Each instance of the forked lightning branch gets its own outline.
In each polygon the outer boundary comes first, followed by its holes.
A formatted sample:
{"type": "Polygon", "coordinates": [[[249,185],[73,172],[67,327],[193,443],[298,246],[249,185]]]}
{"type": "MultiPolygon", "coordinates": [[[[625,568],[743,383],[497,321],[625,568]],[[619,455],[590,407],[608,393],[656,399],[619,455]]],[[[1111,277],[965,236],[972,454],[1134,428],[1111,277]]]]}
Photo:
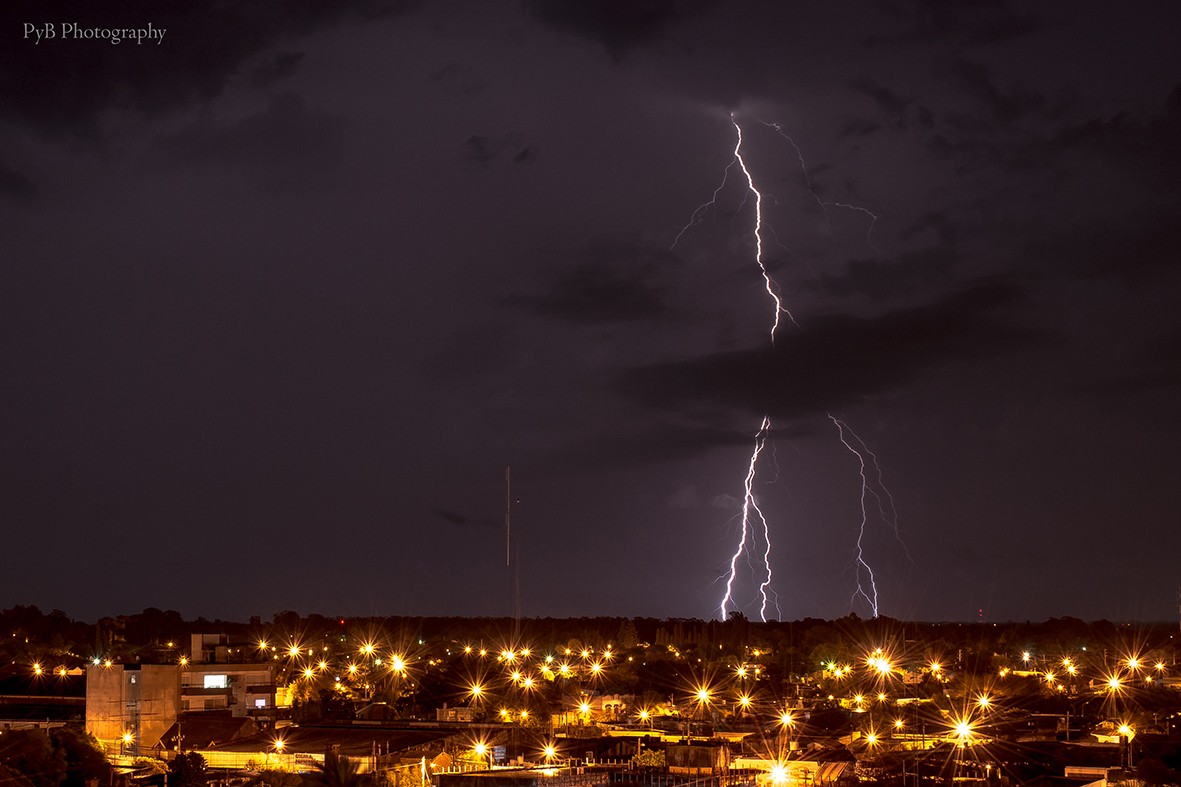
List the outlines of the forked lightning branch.
{"type": "MultiPolygon", "coordinates": [[[[756,594],[760,619],[766,623],[771,607],[780,615],[779,596],[773,585],[771,526],[755,492],[760,460],[773,428],[770,414],[765,414],[756,433],[743,486],[744,491],[738,542],[727,563],[723,593],[718,609],[722,619],[743,606],[736,598],[740,565],[747,562],[759,583],[756,594]]],[[[852,563],[855,588],[850,602],[852,607],[860,599],[866,603],[875,618],[879,613],[877,580],[866,558],[864,542],[869,519],[867,500],[870,496],[877,500],[880,517],[898,533],[897,517],[892,498],[884,485],[876,457],[845,422],[829,414],[829,418],[837,428],[840,442],[859,459],[861,484],[860,504],[861,516],[852,563]],[[873,478],[867,472],[867,454],[877,472],[873,478]]],[[[674,248],[691,228],[701,223],[707,209],[715,206],[734,166],[741,171],[754,206],[753,234],[754,260],[764,281],[765,289],[772,302],[773,314],[769,329],[770,343],[775,344],[784,314],[797,329],[800,325],[783,303],[780,288],[771,275],[764,258],[764,197],[743,153],[743,129],[732,112],[730,118],[736,137],[731,159],[724,170],[722,180],[709,199],[697,208],[673,241],[674,248]]],[[[874,249],[871,232],[879,216],[865,208],[847,203],[824,200],[818,195],[799,146],[776,123],[763,123],[789,142],[799,160],[808,192],[827,216],[828,207],[838,207],[862,213],[871,218],[865,241],[874,249]]]]}

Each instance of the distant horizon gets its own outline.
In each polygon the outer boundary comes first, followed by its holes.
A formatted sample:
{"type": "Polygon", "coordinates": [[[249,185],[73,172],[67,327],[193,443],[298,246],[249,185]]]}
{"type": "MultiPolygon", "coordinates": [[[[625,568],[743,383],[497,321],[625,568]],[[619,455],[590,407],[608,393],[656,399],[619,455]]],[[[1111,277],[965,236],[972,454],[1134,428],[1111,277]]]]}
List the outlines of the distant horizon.
{"type": "MultiPolygon", "coordinates": [[[[137,611],[101,615],[94,619],[72,616],[68,610],[55,607],[49,609],[33,603],[16,603],[3,607],[2,611],[22,607],[36,607],[44,616],[58,610],[75,622],[97,625],[100,620],[138,615],[150,610],[179,614],[185,623],[193,623],[199,620],[248,625],[251,617],[260,617],[260,625],[274,625],[274,618],[285,613],[295,613],[301,618],[316,616],[329,620],[369,620],[392,619],[451,619],[481,621],[514,621],[513,615],[413,614],[376,614],[354,615],[343,613],[304,612],[288,608],[277,610],[266,616],[258,614],[238,618],[198,615],[190,617],[178,609],[149,605],[137,611]]],[[[850,613],[843,616],[823,618],[814,616],[768,621],[746,618],[745,622],[755,626],[790,624],[811,620],[829,623],[852,618],[864,622],[877,620],[922,625],[1000,625],[1045,624],[1053,621],[1074,620],[1087,624],[1108,623],[1115,625],[1176,626],[1181,630],[1181,621],[1164,619],[1152,620],[1115,620],[1108,618],[1082,618],[1075,615],[1052,615],[1044,619],[980,620],[938,620],[906,619],[883,614],[875,618],[850,613]]],[[[570,621],[599,619],[709,622],[724,623],[720,618],[605,614],[585,615],[520,616],[521,622],[553,620],[570,621]]]]}

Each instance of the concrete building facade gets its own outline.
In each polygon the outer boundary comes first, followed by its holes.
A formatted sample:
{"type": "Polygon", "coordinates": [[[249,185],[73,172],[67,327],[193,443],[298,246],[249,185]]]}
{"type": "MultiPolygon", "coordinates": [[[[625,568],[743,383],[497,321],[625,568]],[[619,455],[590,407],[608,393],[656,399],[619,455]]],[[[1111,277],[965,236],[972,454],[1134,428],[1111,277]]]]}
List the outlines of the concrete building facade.
{"type": "Polygon", "coordinates": [[[274,667],[270,664],[202,664],[178,665],[100,664],[87,667],[86,702],[86,729],[98,739],[108,753],[135,755],[151,750],[185,712],[215,711],[235,717],[253,717],[262,722],[275,716],[275,696],[274,667]]]}
{"type": "Polygon", "coordinates": [[[86,729],[111,753],[136,755],[151,748],[176,720],[180,711],[180,665],[88,665],[86,689],[86,729]]]}

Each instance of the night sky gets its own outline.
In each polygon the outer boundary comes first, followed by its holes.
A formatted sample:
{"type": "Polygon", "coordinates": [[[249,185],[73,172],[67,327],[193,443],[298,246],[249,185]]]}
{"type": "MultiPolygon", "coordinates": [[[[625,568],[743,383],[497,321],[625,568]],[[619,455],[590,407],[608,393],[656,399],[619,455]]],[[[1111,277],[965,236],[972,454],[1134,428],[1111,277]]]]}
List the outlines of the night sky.
{"type": "MultiPolygon", "coordinates": [[[[861,557],[874,571],[882,615],[918,620],[1175,619],[1181,574],[1181,412],[1181,72],[1179,3],[825,2],[203,3],[5,4],[0,18],[0,513],[4,536],[0,599],[91,619],[154,607],[234,620],[284,610],[355,615],[511,615],[514,601],[504,542],[505,466],[520,500],[522,614],[715,617],[741,527],[742,486],[763,415],[772,420],[753,486],[771,532],[774,589],[782,619],[872,614],[856,591],[860,469],[830,416],[843,420],[876,456],[897,513],[897,532],[870,494],[861,557]],[[762,197],[764,263],[790,314],[770,341],[775,312],[756,261],[755,200],[733,158],[741,126],[744,160],[762,197]],[[158,43],[62,37],[62,26],[165,29],[158,43]],[[26,38],[26,23],[54,28],[55,39],[26,38]]],[[[735,606],[757,620],[761,543],[737,563],[735,606]]]]}

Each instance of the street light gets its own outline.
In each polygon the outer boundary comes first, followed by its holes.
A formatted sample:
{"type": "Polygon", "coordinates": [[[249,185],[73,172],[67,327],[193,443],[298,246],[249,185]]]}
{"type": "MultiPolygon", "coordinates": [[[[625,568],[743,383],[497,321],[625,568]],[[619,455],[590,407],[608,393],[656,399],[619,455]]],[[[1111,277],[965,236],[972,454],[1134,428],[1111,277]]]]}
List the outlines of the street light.
{"type": "Polygon", "coordinates": [[[957,745],[962,747],[971,743],[973,732],[973,727],[970,721],[965,718],[961,718],[954,721],[953,730],[957,741],[957,745]]]}
{"type": "Polygon", "coordinates": [[[782,739],[780,746],[781,754],[784,750],[791,751],[791,735],[794,722],[794,717],[789,710],[784,710],[779,718],[780,729],[779,733],[782,739]]]}
{"type": "Polygon", "coordinates": [[[487,757],[488,768],[490,771],[493,767],[493,750],[488,744],[483,741],[479,741],[474,745],[473,750],[476,756],[482,759],[487,757]]]}
{"type": "Polygon", "coordinates": [[[1136,734],[1134,729],[1128,723],[1123,723],[1117,729],[1121,739],[1121,744],[1126,747],[1127,757],[1127,766],[1130,770],[1133,766],[1133,760],[1131,743],[1136,734]]]}

